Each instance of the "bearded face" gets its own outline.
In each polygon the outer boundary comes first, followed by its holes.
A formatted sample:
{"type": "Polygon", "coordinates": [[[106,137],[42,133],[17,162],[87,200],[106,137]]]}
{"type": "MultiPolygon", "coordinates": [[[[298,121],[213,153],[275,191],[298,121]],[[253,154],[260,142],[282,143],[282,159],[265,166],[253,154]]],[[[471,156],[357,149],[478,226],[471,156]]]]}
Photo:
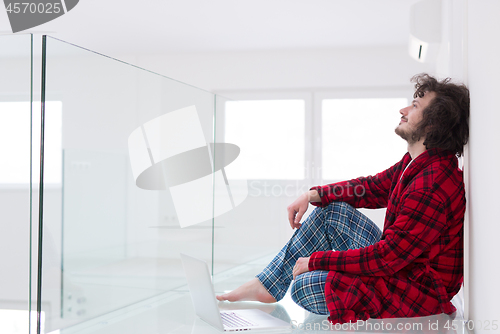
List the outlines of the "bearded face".
{"type": "Polygon", "coordinates": [[[423,116],[423,111],[430,104],[432,100],[436,95],[434,92],[426,92],[423,97],[417,97],[412,101],[411,105],[407,107],[400,110],[401,120],[395,131],[400,137],[407,141],[409,145],[413,144],[419,141],[426,136],[423,130],[419,129],[419,124],[422,120],[423,116]]]}

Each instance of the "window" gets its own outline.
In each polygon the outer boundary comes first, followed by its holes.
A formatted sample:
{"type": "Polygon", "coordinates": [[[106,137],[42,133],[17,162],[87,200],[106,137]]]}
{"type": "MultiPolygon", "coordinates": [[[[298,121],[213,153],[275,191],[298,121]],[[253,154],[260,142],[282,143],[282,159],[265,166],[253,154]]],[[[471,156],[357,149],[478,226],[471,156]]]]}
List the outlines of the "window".
{"type": "MultiPolygon", "coordinates": [[[[29,184],[30,180],[30,102],[0,102],[0,157],[0,184],[29,184]]],[[[45,106],[45,157],[44,182],[50,184],[60,184],[62,171],[62,101],[46,101],[45,106]]],[[[40,109],[40,103],[33,103],[33,166],[39,165],[40,155],[40,109]]],[[[33,181],[38,183],[38,171],[33,170],[33,181]]]]}
{"type": "Polygon", "coordinates": [[[226,102],[224,117],[225,127],[224,142],[236,144],[240,147],[240,155],[232,167],[230,177],[234,179],[304,179],[305,143],[305,128],[304,124],[305,112],[305,101],[297,99],[290,100],[253,100],[231,101],[226,102]]]}
{"type": "Polygon", "coordinates": [[[244,179],[284,181],[288,185],[287,180],[296,180],[298,192],[306,191],[310,186],[376,174],[388,168],[400,160],[407,151],[407,143],[396,135],[394,131],[400,120],[400,109],[407,106],[411,91],[406,89],[374,90],[307,93],[248,93],[232,94],[233,101],[226,101],[219,126],[224,128],[224,136],[218,139],[224,142],[238,145],[241,149],[239,157],[231,165],[231,178],[244,179]]]}
{"type": "Polygon", "coordinates": [[[322,104],[322,171],[324,180],[343,180],[355,178],[361,176],[373,175],[386,169],[400,160],[407,151],[407,143],[396,135],[394,131],[400,120],[399,110],[408,105],[408,98],[368,98],[366,99],[323,99],[322,104]]]}

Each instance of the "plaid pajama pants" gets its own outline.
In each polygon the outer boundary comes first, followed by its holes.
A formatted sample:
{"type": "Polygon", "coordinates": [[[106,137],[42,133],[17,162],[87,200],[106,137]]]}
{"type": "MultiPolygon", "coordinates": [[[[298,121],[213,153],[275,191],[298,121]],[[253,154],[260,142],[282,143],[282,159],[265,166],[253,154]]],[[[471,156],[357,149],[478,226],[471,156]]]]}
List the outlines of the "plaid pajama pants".
{"type": "Polygon", "coordinates": [[[375,243],[380,240],[382,233],[378,227],[367,217],[351,206],[343,202],[334,202],[323,208],[317,208],[309,215],[300,228],[296,230],[291,238],[278,254],[261,273],[256,276],[273,297],[278,301],[283,298],[291,283],[291,296],[296,303],[312,313],[325,315],[329,314],[326,304],[324,288],[328,272],[319,270],[305,273],[297,277],[293,283],[292,271],[296,261],[300,257],[308,257],[314,252],[318,251],[355,249],[365,247],[375,243]]]}

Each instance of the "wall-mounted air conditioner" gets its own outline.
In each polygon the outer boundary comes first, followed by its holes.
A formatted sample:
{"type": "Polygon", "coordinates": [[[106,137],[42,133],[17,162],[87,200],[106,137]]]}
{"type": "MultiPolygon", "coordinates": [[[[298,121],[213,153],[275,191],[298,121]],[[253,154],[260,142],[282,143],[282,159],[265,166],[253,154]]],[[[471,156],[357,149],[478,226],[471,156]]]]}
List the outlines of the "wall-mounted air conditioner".
{"type": "Polygon", "coordinates": [[[410,28],[409,51],[410,56],[416,60],[423,63],[431,63],[436,61],[439,52],[441,39],[441,16],[442,0],[422,0],[411,6],[410,13],[410,28]]]}

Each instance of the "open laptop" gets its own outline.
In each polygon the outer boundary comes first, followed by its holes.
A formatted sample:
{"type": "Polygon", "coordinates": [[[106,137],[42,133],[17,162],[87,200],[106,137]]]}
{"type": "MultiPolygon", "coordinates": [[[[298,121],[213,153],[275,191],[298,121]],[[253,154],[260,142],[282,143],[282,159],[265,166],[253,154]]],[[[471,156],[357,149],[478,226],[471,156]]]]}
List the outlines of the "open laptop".
{"type": "Polygon", "coordinates": [[[218,302],[215,295],[208,266],[205,261],[183,254],[181,254],[182,261],[196,314],[203,320],[214,327],[222,331],[266,330],[286,330],[291,328],[290,324],[280,319],[274,317],[258,309],[246,309],[226,311],[220,311],[218,307],[218,302]]]}

